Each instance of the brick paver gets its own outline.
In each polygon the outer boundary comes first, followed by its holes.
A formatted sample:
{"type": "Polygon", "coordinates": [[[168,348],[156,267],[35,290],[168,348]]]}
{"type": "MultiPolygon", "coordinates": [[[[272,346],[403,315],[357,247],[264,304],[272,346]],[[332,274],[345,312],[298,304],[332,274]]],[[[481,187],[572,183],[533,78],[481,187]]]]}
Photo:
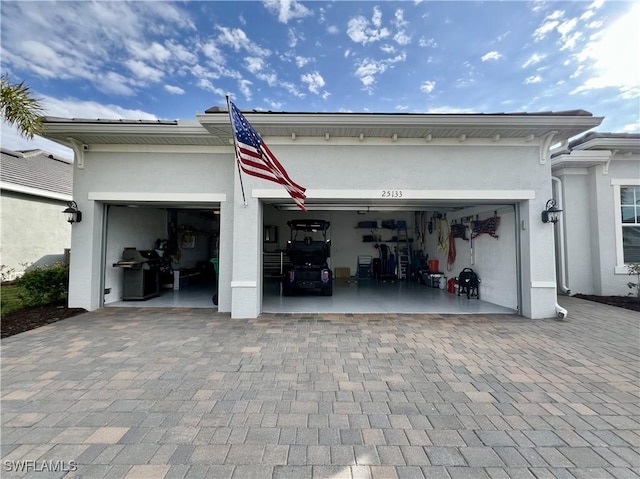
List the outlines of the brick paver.
{"type": "Polygon", "coordinates": [[[566,321],[526,319],[507,315],[458,316],[452,315],[266,315],[254,320],[236,320],[210,310],[106,308],[2,340],[2,378],[0,398],[2,426],[2,477],[81,478],[343,478],[640,478],[640,314],[571,298],[560,298],[570,313],[566,321]]]}

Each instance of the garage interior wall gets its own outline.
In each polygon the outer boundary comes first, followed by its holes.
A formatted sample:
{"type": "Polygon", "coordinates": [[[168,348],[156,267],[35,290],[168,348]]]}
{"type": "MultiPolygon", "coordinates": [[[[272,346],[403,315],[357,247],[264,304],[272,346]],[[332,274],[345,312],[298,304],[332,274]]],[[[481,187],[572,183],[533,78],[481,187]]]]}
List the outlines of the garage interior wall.
{"type": "MultiPolygon", "coordinates": [[[[518,270],[516,250],[515,213],[514,207],[506,205],[473,207],[447,213],[447,222],[456,221],[472,215],[480,220],[492,217],[496,212],[500,218],[500,225],[497,232],[498,238],[485,234],[473,239],[473,259],[471,255],[471,242],[455,238],[457,257],[449,272],[447,268],[447,256],[438,249],[437,228],[430,235],[427,231],[424,243],[417,241],[415,211],[372,211],[361,215],[356,211],[311,211],[307,213],[292,211],[279,211],[270,205],[265,205],[264,216],[264,224],[278,227],[278,243],[264,243],[264,252],[284,251],[291,232],[285,222],[295,219],[319,219],[331,221],[328,237],[332,239],[332,247],[329,265],[334,271],[338,267],[349,267],[352,278],[357,276],[358,255],[368,255],[376,258],[379,254],[373,242],[363,242],[363,235],[379,235],[384,240],[390,240],[397,232],[380,228],[375,231],[356,227],[360,221],[376,221],[380,226],[384,220],[406,221],[408,229],[408,237],[413,239],[412,248],[414,252],[422,248],[429,259],[439,259],[440,271],[448,278],[455,277],[466,267],[472,268],[481,278],[481,300],[518,310],[518,270]]],[[[423,216],[430,218],[436,211],[425,211],[423,216]]],[[[396,243],[384,241],[390,246],[392,253],[396,243]]]]}
{"type": "Polygon", "coordinates": [[[150,250],[155,248],[156,239],[166,237],[167,231],[167,217],[165,209],[149,208],[138,208],[113,205],[108,207],[108,214],[105,265],[105,291],[110,289],[110,293],[104,295],[104,304],[122,300],[123,270],[118,267],[113,267],[113,264],[121,260],[123,249],[127,247],[134,247],[139,250],[150,250]]]}
{"type": "MultiPolygon", "coordinates": [[[[455,277],[465,268],[471,268],[477,273],[481,281],[480,288],[480,296],[482,300],[512,309],[519,310],[518,299],[518,269],[516,249],[517,245],[515,226],[515,211],[513,206],[500,205],[487,209],[483,207],[475,207],[449,213],[446,218],[450,221],[465,222],[468,216],[477,217],[479,221],[491,218],[496,213],[500,220],[496,238],[488,234],[483,234],[472,240],[455,239],[456,255],[456,260],[451,270],[447,271],[447,259],[443,252],[437,250],[437,238],[435,229],[433,235],[428,235],[429,257],[440,260],[441,269],[448,278],[455,277]]],[[[470,231],[467,227],[467,238],[470,238],[470,231]]]]}
{"type": "MultiPolygon", "coordinates": [[[[363,215],[353,211],[310,211],[306,213],[295,211],[279,211],[270,205],[265,205],[264,218],[264,224],[278,226],[278,243],[265,243],[264,252],[271,252],[285,249],[287,242],[290,238],[290,230],[287,225],[287,221],[299,219],[312,219],[327,220],[331,222],[327,237],[332,240],[331,253],[328,263],[332,269],[343,267],[349,268],[352,276],[356,276],[358,256],[363,255],[378,257],[378,253],[374,242],[363,242],[363,236],[375,234],[380,235],[385,242],[397,234],[392,230],[378,229],[374,234],[369,229],[357,228],[358,223],[364,221],[377,221],[380,226],[383,220],[403,220],[407,222],[409,237],[414,237],[413,212],[370,212],[363,215]]],[[[395,246],[395,242],[386,242],[391,247],[395,246]]]]}

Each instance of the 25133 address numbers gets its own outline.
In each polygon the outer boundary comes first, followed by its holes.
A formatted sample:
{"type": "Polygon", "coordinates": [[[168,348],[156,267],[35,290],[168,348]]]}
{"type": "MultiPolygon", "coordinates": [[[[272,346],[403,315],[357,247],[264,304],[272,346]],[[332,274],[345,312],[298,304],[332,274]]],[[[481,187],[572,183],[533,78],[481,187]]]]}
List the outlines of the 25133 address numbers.
{"type": "Polygon", "coordinates": [[[382,190],[381,198],[402,198],[403,196],[403,190],[382,190]]]}

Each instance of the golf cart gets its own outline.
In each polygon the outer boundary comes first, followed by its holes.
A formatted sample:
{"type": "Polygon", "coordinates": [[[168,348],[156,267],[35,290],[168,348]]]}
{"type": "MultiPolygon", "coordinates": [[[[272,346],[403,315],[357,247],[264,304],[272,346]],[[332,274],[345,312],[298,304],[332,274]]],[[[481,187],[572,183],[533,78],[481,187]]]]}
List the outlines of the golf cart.
{"type": "Polygon", "coordinates": [[[287,244],[287,253],[291,262],[284,272],[282,283],[282,292],[285,297],[300,291],[319,290],[323,296],[331,296],[333,292],[332,273],[327,263],[327,259],[330,255],[330,240],[327,240],[327,231],[330,225],[330,221],[318,220],[294,220],[286,222],[290,228],[290,239],[287,244]]]}

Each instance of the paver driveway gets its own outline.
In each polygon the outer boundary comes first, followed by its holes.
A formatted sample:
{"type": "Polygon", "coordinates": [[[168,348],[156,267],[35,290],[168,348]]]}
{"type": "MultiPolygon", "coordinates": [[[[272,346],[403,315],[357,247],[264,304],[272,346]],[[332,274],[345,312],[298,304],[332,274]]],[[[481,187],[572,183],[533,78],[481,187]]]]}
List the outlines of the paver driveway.
{"type": "Polygon", "coordinates": [[[571,313],[567,321],[529,320],[515,316],[365,315],[266,315],[256,320],[238,320],[203,310],[104,309],[5,339],[2,344],[2,477],[171,478],[460,478],[638,478],[640,462],[639,371],[640,314],[569,298],[562,300],[571,313]]]}

